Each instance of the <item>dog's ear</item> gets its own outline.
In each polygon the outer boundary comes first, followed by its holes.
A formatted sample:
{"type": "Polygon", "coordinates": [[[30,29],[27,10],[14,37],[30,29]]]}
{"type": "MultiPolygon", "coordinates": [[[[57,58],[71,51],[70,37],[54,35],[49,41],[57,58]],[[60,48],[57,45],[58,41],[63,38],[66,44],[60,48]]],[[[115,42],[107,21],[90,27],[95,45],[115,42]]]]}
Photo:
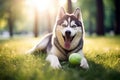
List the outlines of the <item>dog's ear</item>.
{"type": "Polygon", "coordinates": [[[82,14],[80,8],[77,8],[73,13],[73,14],[77,19],[81,21],[83,28],[84,26],[82,16],[82,14]]]}
{"type": "Polygon", "coordinates": [[[82,17],[81,12],[79,8],[78,8],[73,12],[74,15],[77,19],[81,20],[82,17]]]}
{"type": "Polygon", "coordinates": [[[58,17],[57,18],[59,19],[63,17],[65,15],[65,11],[63,7],[61,7],[59,13],[58,12],[58,17]]]}

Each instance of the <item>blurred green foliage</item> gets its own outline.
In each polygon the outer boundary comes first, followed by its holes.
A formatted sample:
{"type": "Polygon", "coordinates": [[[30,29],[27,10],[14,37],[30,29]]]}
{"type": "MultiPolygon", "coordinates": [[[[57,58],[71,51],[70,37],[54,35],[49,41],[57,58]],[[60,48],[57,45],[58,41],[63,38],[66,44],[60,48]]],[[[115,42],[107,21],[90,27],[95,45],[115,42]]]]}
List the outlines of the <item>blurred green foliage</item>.
{"type": "MultiPolygon", "coordinates": [[[[34,12],[35,11],[31,10],[30,6],[27,6],[25,3],[26,0],[0,0],[0,31],[2,31],[8,29],[7,18],[8,20],[9,15],[8,11],[11,11],[12,13],[12,17],[14,20],[14,30],[15,32],[28,31],[32,31],[34,23],[34,12]]],[[[82,12],[84,22],[85,26],[85,30],[90,33],[94,33],[96,28],[96,0],[77,0],[77,2],[75,3],[73,3],[73,8],[75,9],[76,7],[80,7],[82,12]]],[[[111,32],[109,31],[114,30],[115,22],[115,7],[114,0],[103,0],[104,6],[104,17],[105,15],[104,19],[105,29],[106,32],[111,32]]],[[[54,14],[52,16],[51,13],[49,13],[51,14],[49,15],[53,17],[50,17],[50,21],[48,21],[46,12],[49,12],[47,11],[43,12],[45,13],[39,12],[39,25],[40,29],[38,29],[42,32],[45,32],[45,30],[48,30],[48,25],[45,25],[51,23],[52,28],[53,28],[55,20],[55,18],[57,14],[58,11],[57,9],[54,14]],[[44,20],[41,19],[45,18],[44,19],[44,20]]],[[[56,5],[57,1],[55,1],[55,5],[53,5],[57,7],[58,10],[58,8],[59,6],[56,5]]],[[[53,10],[55,10],[51,8],[51,12],[53,10]]]]}
{"type": "Polygon", "coordinates": [[[14,30],[20,29],[18,28],[20,27],[24,28],[22,27],[24,23],[24,20],[26,20],[24,12],[25,8],[24,7],[25,5],[24,0],[0,0],[0,31],[3,30],[7,30],[5,29],[9,30],[8,29],[9,24],[8,26],[8,20],[10,16],[11,16],[14,23],[13,27],[14,25],[14,30]],[[12,15],[9,14],[10,12],[11,14],[12,15]]]}
{"type": "MultiPolygon", "coordinates": [[[[75,7],[79,6],[81,9],[82,13],[85,26],[86,31],[88,31],[90,33],[95,32],[96,24],[96,0],[79,0],[77,4],[77,6],[75,2],[74,7],[75,7]]],[[[108,32],[112,30],[114,30],[115,22],[115,7],[114,0],[103,0],[104,6],[104,19],[105,31],[108,32]]]]}

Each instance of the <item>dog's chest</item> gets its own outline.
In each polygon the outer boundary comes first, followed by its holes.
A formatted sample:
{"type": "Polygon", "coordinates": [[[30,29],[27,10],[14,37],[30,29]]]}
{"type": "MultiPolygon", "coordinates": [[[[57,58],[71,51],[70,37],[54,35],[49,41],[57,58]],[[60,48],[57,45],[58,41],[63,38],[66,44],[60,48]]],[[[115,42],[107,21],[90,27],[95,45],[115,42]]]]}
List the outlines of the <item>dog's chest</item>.
{"type": "Polygon", "coordinates": [[[57,39],[55,37],[54,41],[54,45],[53,45],[51,50],[53,54],[54,53],[60,60],[67,60],[70,54],[76,52],[78,52],[82,49],[83,45],[83,39],[81,37],[81,39],[75,48],[70,50],[66,50],[63,48],[62,47],[59,43],[57,39]]]}

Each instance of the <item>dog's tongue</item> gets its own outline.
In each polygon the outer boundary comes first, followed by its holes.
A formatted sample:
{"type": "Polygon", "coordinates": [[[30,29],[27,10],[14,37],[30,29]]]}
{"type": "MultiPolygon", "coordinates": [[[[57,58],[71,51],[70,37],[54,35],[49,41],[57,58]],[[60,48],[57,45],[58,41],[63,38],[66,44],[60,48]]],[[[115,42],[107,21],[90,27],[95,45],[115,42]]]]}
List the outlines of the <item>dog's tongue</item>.
{"type": "Polygon", "coordinates": [[[69,49],[70,48],[71,38],[69,38],[65,37],[65,44],[64,44],[66,49],[69,49]]]}

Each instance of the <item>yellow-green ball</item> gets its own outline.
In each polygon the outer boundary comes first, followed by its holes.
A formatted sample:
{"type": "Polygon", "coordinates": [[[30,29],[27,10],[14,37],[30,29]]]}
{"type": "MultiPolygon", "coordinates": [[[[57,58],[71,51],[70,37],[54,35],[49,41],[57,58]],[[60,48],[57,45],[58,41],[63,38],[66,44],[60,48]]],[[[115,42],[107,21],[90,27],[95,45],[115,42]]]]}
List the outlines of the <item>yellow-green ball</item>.
{"type": "Polygon", "coordinates": [[[69,62],[74,65],[80,64],[82,58],[80,54],[78,53],[72,53],[69,57],[69,62]]]}

